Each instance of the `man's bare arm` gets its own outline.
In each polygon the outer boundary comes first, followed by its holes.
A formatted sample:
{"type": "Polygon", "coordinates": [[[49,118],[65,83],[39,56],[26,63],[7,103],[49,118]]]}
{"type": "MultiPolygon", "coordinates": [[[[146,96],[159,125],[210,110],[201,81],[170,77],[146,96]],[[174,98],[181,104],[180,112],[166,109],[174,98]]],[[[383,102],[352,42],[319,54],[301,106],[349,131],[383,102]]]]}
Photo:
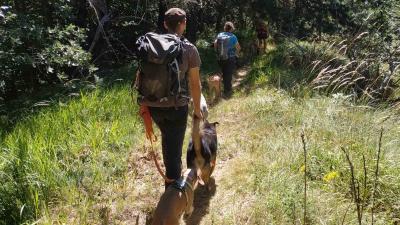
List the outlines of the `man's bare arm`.
{"type": "Polygon", "coordinates": [[[198,67],[194,67],[196,68],[190,68],[188,72],[190,89],[192,98],[193,98],[194,113],[198,118],[202,118],[200,103],[201,99],[201,89],[200,72],[200,68],[198,67]]]}
{"type": "Polygon", "coordinates": [[[237,51],[237,54],[239,54],[241,50],[241,47],[239,43],[238,42],[235,46],[237,51]]]}

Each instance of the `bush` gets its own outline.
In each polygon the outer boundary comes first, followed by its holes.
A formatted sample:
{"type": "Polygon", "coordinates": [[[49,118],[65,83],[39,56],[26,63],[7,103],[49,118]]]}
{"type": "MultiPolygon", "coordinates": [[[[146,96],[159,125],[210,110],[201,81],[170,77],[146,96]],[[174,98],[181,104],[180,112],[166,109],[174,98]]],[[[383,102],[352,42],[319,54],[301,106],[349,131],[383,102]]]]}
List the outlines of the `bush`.
{"type": "Polygon", "coordinates": [[[86,31],[73,25],[68,25],[63,27],[57,26],[53,28],[47,28],[28,16],[20,17],[14,14],[7,16],[6,22],[0,26],[0,100],[7,101],[14,99],[23,93],[30,94],[39,90],[42,85],[61,84],[75,78],[85,79],[91,77],[95,68],[91,63],[91,54],[83,50],[82,46],[86,38],[86,31]],[[28,19],[33,22],[27,23],[28,19]]]}

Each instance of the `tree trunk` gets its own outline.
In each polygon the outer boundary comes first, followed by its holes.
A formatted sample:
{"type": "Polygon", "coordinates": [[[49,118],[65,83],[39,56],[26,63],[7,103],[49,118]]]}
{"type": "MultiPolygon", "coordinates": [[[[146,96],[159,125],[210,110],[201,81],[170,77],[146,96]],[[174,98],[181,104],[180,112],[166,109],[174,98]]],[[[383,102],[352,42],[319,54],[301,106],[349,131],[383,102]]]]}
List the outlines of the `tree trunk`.
{"type": "Polygon", "coordinates": [[[82,28],[86,28],[87,27],[88,9],[88,2],[84,0],[73,0],[72,3],[73,9],[74,7],[74,12],[76,12],[75,17],[75,24],[80,27],[82,28]]]}
{"type": "Polygon", "coordinates": [[[216,7],[217,16],[215,26],[215,30],[217,33],[222,31],[222,18],[223,20],[222,16],[223,8],[218,5],[216,7]]]}
{"type": "Polygon", "coordinates": [[[246,21],[245,16],[246,18],[244,11],[244,7],[239,7],[239,21],[238,28],[242,30],[246,28],[246,21]]]}
{"type": "Polygon", "coordinates": [[[109,11],[106,4],[105,0],[89,0],[90,5],[95,12],[98,22],[97,28],[90,45],[89,50],[92,54],[95,59],[103,54],[105,51],[110,50],[115,56],[118,61],[118,56],[113,48],[107,35],[107,29],[111,20],[109,11]]]}
{"type": "Polygon", "coordinates": [[[41,0],[40,2],[40,6],[39,6],[41,9],[41,14],[44,15],[44,21],[47,26],[52,27],[52,25],[56,23],[56,21],[54,21],[53,13],[55,12],[53,5],[51,2],[52,1],[45,0],[41,0]]]}
{"type": "Polygon", "coordinates": [[[14,7],[17,13],[26,13],[27,9],[26,6],[28,5],[26,1],[27,0],[15,0],[14,3],[14,7]]]}
{"type": "Polygon", "coordinates": [[[187,17],[187,28],[186,37],[190,42],[195,43],[197,40],[197,33],[199,25],[198,22],[198,5],[195,3],[188,3],[188,9],[189,9],[187,17]]]}
{"type": "Polygon", "coordinates": [[[165,13],[167,10],[167,4],[166,0],[159,0],[158,5],[158,20],[157,24],[158,32],[161,33],[165,33],[166,31],[165,27],[164,26],[164,21],[165,13]]]}

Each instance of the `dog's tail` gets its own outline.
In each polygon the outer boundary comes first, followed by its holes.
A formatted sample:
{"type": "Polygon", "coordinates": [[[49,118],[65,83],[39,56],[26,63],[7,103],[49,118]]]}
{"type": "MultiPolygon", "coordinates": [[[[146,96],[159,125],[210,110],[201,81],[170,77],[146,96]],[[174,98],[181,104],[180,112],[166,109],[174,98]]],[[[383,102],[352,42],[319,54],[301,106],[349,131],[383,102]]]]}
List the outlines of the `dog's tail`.
{"type": "Polygon", "coordinates": [[[204,166],[205,162],[203,157],[201,153],[201,143],[200,124],[200,119],[195,116],[194,115],[193,120],[192,137],[194,148],[196,154],[196,158],[195,162],[197,163],[198,168],[202,168],[204,166]]]}

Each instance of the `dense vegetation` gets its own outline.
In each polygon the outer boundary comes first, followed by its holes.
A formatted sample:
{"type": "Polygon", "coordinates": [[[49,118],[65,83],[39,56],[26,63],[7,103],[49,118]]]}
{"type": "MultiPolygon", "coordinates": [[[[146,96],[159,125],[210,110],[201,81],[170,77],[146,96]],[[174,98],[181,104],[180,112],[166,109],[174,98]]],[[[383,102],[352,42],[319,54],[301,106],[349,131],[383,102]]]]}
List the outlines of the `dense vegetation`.
{"type": "MultiPolygon", "coordinates": [[[[398,106],[400,98],[399,80],[400,48],[400,4],[395,0],[374,1],[332,0],[216,0],[206,1],[162,0],[156,1],[136,0],[132,1],[120,0],[57,0],[51,1],[5,0],[0,3],[0,122],[0,224],[16,224],[57,216],[57,221],[69,221],[67,210],[62,210],[57,206],[72,206],[79,210],[80,221],[92,221],[90,207],[95,202],[102,202],[99,196],[115,181],[126,183],[126,161],[133,148],[139,148],[141,128],[134,113],[136,109],[130,102],[129,84],[134,66],[134,42],[137,37],[147,31],[163,31],[163,14],[169,7],[178,6],[188,11],[188,23],[186,37],[199,47],[203,61],[202,70],[206,75],[217,68],[209,43],[227,20],[233,21],[237,27],[236,33],[244,49],[244,59],[250,59],[254,56],[255,26],[258,20],[267,20],[271,36],[270,42],[277,46],[253,63],[244,87],[251,91],[254,86],[272,85],[285,90],[293,97],[307,97],[337,93],[349,104],[363,103],[375,107],[398,106]]],[[[373,150],[371,141],[355,141],[363,137],[363,131],[378,128],[377,122],[354,131],[353,142],[344,137],[337,142],[320,144],[326,139],[316,135],[311,151],[315,157],[309,175],[310,180],[323,181],[325,176],[335,171],[342,177],[333,184],[327,184],[324,190],[344,194],[340,196],[349,199],[346,170],[339,169],[345,162],[344,158],[327,159],[321,149],[325,147],[331,156],[334,152],[332,145],[339,144],[358,154],[356,158],[358,164],[362,153],[369,159],[368,171],[372,171],[373,150]]],[[[393,177],[399,170],[395,162],[387,160],[383,169],[382,191],[377,198],[379,202],[377,208],[385,220],[396,221],[399,217],[397,180],[393,177]]],[[[356,112],[353,116],[349,110],[343,123],[350,121],[356,126],[376,118],[373,112],[356,112]],[[361,114],[360,119],[351,119],[361,114]]],[[[288,126],[301,123],[283,105],[275,115],[288,111],[287,120],[261,121],[266,126],[279,122],[288,126]]],[[[389,153],[395,160],[396,128],[390,128],[388,140],[389,153]]],[[[246,171],[256,175],[270,169],[251,161],[255,166],[246,171]]],[[[369,203],[372,184],[370,179],[363,203],[368,210],[372,207],[369,203]]],[[[260,185],[268,181],[261,177],[254,180],[257,193],[266,194],[260,185]]],[[[330,137],[347,128],[343,125],[331,131],[327,128],[321,131],[330,137]]],[[[256,115],[271,118],[268,106],[264,105],[256,115]]],[[[296,193],[288,193],[288,211],[295,203],[296,193]]],[[[315,107],[333,107],[324,97],[315,107]]],[[[279,95],[275,97],[296,106],[289,97],[279,95]]],[[[258,104],[259,99],[252,95],[249,104],[258,104]]],[[[293,170],[300,166],[300,161],[290,162],[293,170]]],[[[273,93],[261,91],[256,95],[265,96],[273,93]]],[[[319,122],[333,124],[330,117],[319,122]]],[[[360,171],[356,179],[363,180],[360,171]]],[[[300,106],[311,112],[308,106],[300,106]]],[[[254,153],[262,154],[257,148],[254,153]]]]}
{"type": "MultiPolygon", "coordinates": [[[[193,43],[200,37],[208,37],[221,29],[225,20],[232,20],[237,24],[239,32],[251,31],[257,21],[261,19],[269,22],[270,29],[275,39],[292,38],[331,43],[353,63],[351,68],[355,69],[361,64],[361,70],[368,70],[366,81],[359,81],[356,88],[360,93],[370,86],[366,84],[372,76],[373,83],[378,78],[378,88],[372,97],[377,98],[388,98],[388,89],[392,88],[395,74],[398,64],[399,48],[399,6],[395,0],[355,2],[351,0],[326,1],[301,0],[297,1],[283,0],[262,0],[242,1],[238,0],[222,1],[168,1],[164,0],[154,1],[109,1],[99,0],[79,1],[75,0],[39,1],[34,2],[22,0],[18,1],[7,0],[3,2],[0,30],[0,80],[1,104],[8,106],[10,101],[20,96],[35,93],[50,85],[69,86],[71,80],[95,81],[95,71],[99,68],[120,65],[132,61],[134,40],[138,35],[151,30],[162,31],[163,14],[167,8],[176,5],[180,6],[188,11],[188,23],[187,36],[193,43]]],[[[334,61],[329,64],[322,63],[318,64],[335,70],[339,62],[334,61]]],[[[247,35],[241,42],[252,42],[247,35]]]]}

